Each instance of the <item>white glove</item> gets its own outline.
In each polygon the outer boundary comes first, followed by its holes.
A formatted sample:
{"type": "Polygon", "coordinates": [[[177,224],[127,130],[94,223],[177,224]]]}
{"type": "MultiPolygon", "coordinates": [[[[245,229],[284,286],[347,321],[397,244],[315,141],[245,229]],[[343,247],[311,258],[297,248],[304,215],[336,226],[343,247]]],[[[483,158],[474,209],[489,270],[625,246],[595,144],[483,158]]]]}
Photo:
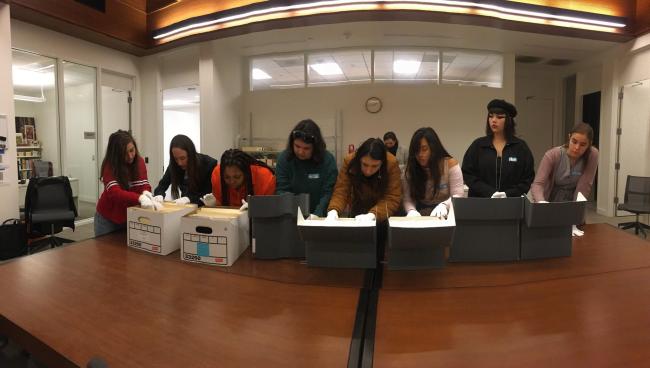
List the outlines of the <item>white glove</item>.
{"type": "Polygon", "coordinates": [[[141,208],[146,209],[155,209],[154,205],[154,201],[148,196],[144,193],[139,196],[139,200],[141,208]]]}
{"type": "Polygon", "coordinates": [[[307,219],[310,220],[315,220],[321,218],[315,214],[310,214],[307,219]]]}
{"type": "Polygon", "coordinates": [[[579,237],[584,235],[584,231],[578,229],[576,225],[573,225],[572,228],[572,236],[577,236],[579,237]]]}
{"type": "Polygon", "coordinates": [[[241,211],[248,210],[248,202],[245,201],[247,200],[242,199],[242,203],[243,203],[241,207],[238,209],[241,211]]]}
{"type": "Polygon", "coordinates": [[[328,211],[326,219],[326,221],[334,221],[338,220],[339,216],[337,210],[333,209],[333,210],[328,211]]]}
{"type": "Polygon", "coordinates": [[[490,197],[493,198],[505,198],[507,197],[505,192],[496,192],[490,197]]]}
{"type": "Polygon", "coordinates": [[[413,210],[409,210],[406,216],[407,217],[421,217],[421,213],[420,215],[419,211],[415,210],[411,209],[413,210]]]}
{"type": "Polygon", "coordinates": [[[543,200],[542,201],[538,201],[535,203],[550,203],[547,201],[543,200]]]}
{"type": "Polygon", "coordinates": [[[163,203],[164,201],[164,197],[161,195],[157,195],[153,197],[153,200],[159,202],[159,203],[163,203]]]}
{"type": "Polygon", "coordinates": [[[367,214],[362,214],[355,216],[355,220],[358,221],[375,221],[376,218],[374,213],[365,213],[367,214]]]}
{"type": "Polygon", "coordinates": [[[447,206],[443,203],[439,203],[433,210],[430,214],[431,217],[436,217],[442,219],[446,218],[448,213],[448,211],[447,206]]]}
{"type": "Polygon", "coordinates": [[[216,207],[217,205],[216,199],[214,195],[211,193],[207,193],[209,194],[204,195],[201,199],[206,207],[216,207]]]}
{"type": "Polygon", "coordinates": [[[189,198],[187,197],[182,197],[175,200],[174,201],[175,204],[180,205],[185,205],[190,203],[191,202],[189,198]]]}

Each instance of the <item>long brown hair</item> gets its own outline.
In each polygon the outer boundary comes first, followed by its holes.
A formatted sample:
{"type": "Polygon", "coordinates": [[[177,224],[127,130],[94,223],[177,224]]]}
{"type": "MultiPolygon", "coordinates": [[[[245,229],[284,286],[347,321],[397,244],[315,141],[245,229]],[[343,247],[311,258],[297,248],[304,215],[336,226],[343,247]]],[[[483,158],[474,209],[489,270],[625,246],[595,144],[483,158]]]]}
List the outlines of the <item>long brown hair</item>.
{"type": "Polygon", "coordinates": [[[424,138],[427,142],[431,155],[427,164],[428,169],[434,184],[433,192],[434,198],[437,193],[439,188],[441,173],[445,158],[451,158],[451,155],[446,151],[434,129],[430,127],[425,127],[417,130],[412,137],[409,148],[409,153],[405,175],[409,186],[410,191],[416,200],[422,199],[426,196],[425,192],[427,179],[427,173],[417,161],[417,156],[420,150],[420,141],[424,138]]]}
{"type": "Polygon", "coordinates": [[[105,155],[101,167],[100,180],[103,175],[105,168],[109,167],[113,176],[123,189],[129,189],[129,181],[133,181],[139,179],[139,171],[138,167],[140,157],[136,142],[129,132],[122,130],[118,130],[110,135],[105,155]],[[136,153],[133,162],[129,164],[125,162],[126,153],[127,147],[129,143],[133,143],[136,153]]]}
{"type": "Polygon", "coordinates": [[[366,211],[368,207],[374,205],[374,203],[386,193],[388,186],[388,172],[387,151],[382,139],[377,138],[369,138],[359,147],[349,165],[347,175],[348,173],[352,187],[352,200],[351,207],[353,212],[366,211]],[[374,160],[381,160],[381,165],[378,172],[369,177],[365,177],[361,169],[361,159],[367,155],[374,160]],[[367,202],[362,202],[365,196],[362,187],[364,183],[371,187],[372,198],[365,198],[367,202]]]}
{"type": "Polygon", "coordinates": [[[169,154],[170,158],[169,165],[171,176],[171,192],[173,198],[180,198],[179,186],[183,181],[185,173],[187,173],[188,181],[188,190],[190,193],[199,191],[200,180],[200,161],[194,144],[190,138],[185,135],[180,134],[173,137],[170,143],[169,154]],[[172,150],[174,147],[185,151],[187,155],[187,166],[185,171],[175,161],[172,150]]]}

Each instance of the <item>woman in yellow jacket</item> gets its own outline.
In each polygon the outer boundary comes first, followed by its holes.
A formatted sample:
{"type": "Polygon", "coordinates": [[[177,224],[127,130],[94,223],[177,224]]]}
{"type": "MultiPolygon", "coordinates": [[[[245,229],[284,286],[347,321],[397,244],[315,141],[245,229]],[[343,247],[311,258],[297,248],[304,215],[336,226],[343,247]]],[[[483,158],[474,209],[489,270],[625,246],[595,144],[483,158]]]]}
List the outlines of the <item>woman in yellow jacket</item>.
{"type": "Polygon", "coordinates": [[[350,217],[354,216],[358,221],[375,220],[379,223],[385,222],[387,218],[398,211],[401,201],[401,186],[400,171],[397,160],[394,155],[388,153],[382,140],[377,138],[370,138],[361,145],[356,152],[349,155],[344,159],[344,163],[339,172],[333,194],[328,207],[327,219],[337,219],[341,213],[349,213],[350,217]]]}

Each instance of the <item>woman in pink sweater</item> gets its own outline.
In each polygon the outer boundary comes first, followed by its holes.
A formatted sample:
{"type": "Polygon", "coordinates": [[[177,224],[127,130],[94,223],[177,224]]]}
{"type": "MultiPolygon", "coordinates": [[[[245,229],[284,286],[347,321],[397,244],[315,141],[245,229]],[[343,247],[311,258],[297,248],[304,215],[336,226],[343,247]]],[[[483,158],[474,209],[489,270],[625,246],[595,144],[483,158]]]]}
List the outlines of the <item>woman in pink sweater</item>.
{"type": "Polygon", "coordinates": [[[402,180],[403,199],[404,209],[408,217],[425,215],[446,219],[451,202],[451,196],[464,196],[462,171],[457,161],[445,149],[435,131],[429,127],[418,129],[414,134],[410,143],[406,170],[402,180]]]}
{"type": "Polygon", "coordinates": [[[598,149],[592,146],[593,138],[593,129],[588,124],[579,123],[574,126],[569,135],[569,140],[565,145],[552,148],[546,152],[541,162],[531,188],[532,197],[535,202],[549,202],[574,201],[580,191],[586,198],[590,195],[598,164],[598,149]]]}

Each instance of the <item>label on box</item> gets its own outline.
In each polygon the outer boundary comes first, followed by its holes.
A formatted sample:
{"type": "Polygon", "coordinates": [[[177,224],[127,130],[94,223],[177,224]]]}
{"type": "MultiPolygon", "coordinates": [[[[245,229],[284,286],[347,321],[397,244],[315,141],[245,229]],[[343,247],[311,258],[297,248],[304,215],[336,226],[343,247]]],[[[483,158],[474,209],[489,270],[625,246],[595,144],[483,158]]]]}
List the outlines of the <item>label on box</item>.
{"type": "Polygon", "coordinates": [[[129,246],[145,249],[152,252],[157,253],[161,253],[161,244],[162,240],[161,235],[161,228],[158,226],[154,226],[132,221],[129,221],[129,246]]]}
{"type": "Polygon", "coordinates": [[[188,233],[183,233],[183,256],[185,260],[200,263],[226,265],[228,262],[228,239],[224,236],[212,236],[200,234],[188,233]]]}

